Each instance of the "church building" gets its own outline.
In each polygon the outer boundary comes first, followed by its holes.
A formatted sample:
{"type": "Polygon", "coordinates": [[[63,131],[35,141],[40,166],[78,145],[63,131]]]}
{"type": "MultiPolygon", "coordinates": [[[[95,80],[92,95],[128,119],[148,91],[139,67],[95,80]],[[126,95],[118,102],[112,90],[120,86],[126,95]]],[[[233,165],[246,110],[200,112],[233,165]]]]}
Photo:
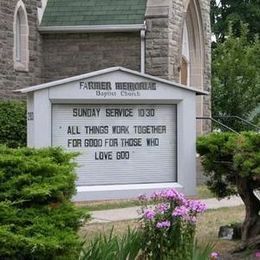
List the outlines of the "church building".
{"type": "MultiPolygon", "coordinates": [[[[211,44],[210,21],[210,0],[72,0],[0,0],[0,99],[12,99],[21,97],[14,90],[107,68],[119,66],[182,84],[200,90],[210,91],[210,63],[211,57],[210,50],[211,44]]],[[[210,96],[197,96],[197,116],[210,116],[210,96]]],[[[197,133],[203,133],[208,127],[205,123],[198,121],[197,128],[197,133]]]]}

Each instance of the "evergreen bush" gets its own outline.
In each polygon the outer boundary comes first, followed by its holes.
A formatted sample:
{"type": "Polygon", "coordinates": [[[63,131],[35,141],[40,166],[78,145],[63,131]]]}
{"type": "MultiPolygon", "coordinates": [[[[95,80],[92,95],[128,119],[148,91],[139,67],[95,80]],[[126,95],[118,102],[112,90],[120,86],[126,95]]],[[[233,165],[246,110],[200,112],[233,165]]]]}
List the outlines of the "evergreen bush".
{"type": "Polygon", "coordinates": [[[19,147],[26,146],[26,106],[25,102],[19,101],[0,101],[0,144],[5,144],[6,146],[14,148],[19,147]]]}
{"type": "Polygon", "coordinates": [[[76,208],[70,201],[71,197],[75,191],[75,182],[76,176],[74,172],[75,164],[73,160],[76,154],[66,153],[59,148],[34,149],[30,148],[11,149],[4,146],[0,146],[0,249],[0,257],[6,259],[77,259],[81,246],[81,242],[77,235],[77,230],[83,217],[83,212],[76,208]]]}

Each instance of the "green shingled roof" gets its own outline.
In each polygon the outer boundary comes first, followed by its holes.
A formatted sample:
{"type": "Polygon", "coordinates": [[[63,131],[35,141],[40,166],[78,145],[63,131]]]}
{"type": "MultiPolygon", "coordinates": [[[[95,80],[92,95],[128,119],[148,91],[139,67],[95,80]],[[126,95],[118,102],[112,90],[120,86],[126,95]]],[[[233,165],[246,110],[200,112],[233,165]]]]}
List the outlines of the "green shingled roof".
{"type": "Polygon", "coordinates": [[[146,7],[146,0],[48,0],[48,1],[43,17],[42,21],[41,26],[67,26],[90,25],[111,25],[134,24],[143,24],[144,20],[144,16],[146,7]]]}

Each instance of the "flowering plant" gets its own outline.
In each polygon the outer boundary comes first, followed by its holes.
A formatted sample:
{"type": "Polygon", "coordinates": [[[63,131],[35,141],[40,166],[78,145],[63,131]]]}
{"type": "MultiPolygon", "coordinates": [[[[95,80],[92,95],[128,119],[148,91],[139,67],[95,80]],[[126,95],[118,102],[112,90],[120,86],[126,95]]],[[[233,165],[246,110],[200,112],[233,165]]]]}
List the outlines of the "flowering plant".
{"type": "Polygon", "coordinates": [[[175,259],[192,259],[192,251],[195,231],[197,214],[205,211],[206,205],[199,201],[186,199],[182,193],[180,193],[174,189],[169,189],[153,193],[149,198],[144,195],[139,196],[142,206],[141,211],[142,215],[141,222],[144,237],[143,242],[143,249],[146,255],[151,259],[165,259],[167,256],[175,259]]]}

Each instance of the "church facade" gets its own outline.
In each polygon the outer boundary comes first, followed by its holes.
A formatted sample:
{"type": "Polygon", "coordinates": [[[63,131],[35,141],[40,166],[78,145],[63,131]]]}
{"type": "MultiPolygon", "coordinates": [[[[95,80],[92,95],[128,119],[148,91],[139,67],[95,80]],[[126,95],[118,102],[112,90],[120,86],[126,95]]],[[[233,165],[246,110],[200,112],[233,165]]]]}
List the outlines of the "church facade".
{"type": "MultiPolygon", "coordinates": [[[[210,0],[204,0],[73,0],[0,0],[0,99],[11,99],[20,97],[13,90],[56,80],[115,66],[120,66],[180,83],[184,85],[202,90],[210,91],[210,62],[211,58],[210,47],[211,43],[210,22],[210,0]]],[[[210,116],[210,96],[197,97],[197,116],[210,116]]],[[[208,126],[199,121],[196,129],[199,133],[204,132],[208,126]]]]}

